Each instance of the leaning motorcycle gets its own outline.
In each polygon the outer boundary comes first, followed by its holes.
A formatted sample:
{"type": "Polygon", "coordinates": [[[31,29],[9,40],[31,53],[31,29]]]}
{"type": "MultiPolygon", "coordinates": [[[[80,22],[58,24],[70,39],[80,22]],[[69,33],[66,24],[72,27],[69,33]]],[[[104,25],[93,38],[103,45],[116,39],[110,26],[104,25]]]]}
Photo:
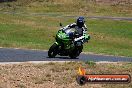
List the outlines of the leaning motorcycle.
{"type": "MultiPolygon", "coordinates": [[[[48,54],[49,58],[53,58],[57,55],[64,56],[69,56],[71,58],[75,58],[79,56],[82,51],[83,47],[83,44],[89,40],[90,38],[89,34],[84,34],[83,36],[79,36],[77,32],[74,28],[68,28],[63,30],[62,27],[57,33],[55,38],[56,42],[49,48],[48,54]]],[[[62,24],[59,25],[62,26],[62,24]]]]}

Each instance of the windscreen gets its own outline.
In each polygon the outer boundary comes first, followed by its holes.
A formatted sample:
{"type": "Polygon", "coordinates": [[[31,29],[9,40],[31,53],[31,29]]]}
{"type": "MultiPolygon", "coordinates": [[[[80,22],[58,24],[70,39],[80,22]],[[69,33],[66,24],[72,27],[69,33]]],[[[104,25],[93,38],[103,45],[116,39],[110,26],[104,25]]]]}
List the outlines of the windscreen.
{"type": "Polygon", "coordinates": [[[71,28],[68,28],[63,31],[68,35],[72,33],[75,33],[75,29],[73,28],[69,29],[71,28]]]}

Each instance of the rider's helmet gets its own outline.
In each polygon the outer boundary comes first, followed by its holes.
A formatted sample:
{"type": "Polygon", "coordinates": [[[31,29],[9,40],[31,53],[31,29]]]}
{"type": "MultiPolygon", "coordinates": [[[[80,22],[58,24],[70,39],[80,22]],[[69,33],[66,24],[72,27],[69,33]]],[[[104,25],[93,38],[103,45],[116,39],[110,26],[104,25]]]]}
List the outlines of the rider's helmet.
{"type": "Polygon", "coordinates": [[[82,16],[78,17],[78,18],[76,22],[78,27],[80,27],[80,28],[84,26],[85,21],[83,16],[82,16]]]}

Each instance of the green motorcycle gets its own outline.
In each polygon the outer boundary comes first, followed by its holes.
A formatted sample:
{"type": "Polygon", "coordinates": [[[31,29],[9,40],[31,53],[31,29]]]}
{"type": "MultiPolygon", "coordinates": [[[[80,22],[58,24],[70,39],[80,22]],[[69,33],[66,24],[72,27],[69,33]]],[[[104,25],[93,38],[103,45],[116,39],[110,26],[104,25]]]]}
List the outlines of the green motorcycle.
{"type": "MultiPolygon", "coordinates": [[[[56,42],[49,48],[48,54],[49,58],[53,58],[57,55],[64,56],[69,56],[71,58],[75,58],[79,56],[82,51],[83,47],[83,44],[90,39],[90,36],[87,34],[85,34],[82,36],[80,38],[77,32],[74,28],[68,28],[64,30],[59,30],[56,35],[55,40],[56,38],[56,42]]],[[[59,25],[62,26],[62,24],[59,25]]]]}

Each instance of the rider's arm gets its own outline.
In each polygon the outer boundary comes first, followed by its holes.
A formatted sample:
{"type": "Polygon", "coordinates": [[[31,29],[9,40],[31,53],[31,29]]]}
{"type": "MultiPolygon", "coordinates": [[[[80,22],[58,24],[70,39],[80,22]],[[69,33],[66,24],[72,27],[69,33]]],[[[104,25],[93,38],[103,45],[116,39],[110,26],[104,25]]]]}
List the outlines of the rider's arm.
{"type": "Polygon", "coordinates": [[[86,25],[84,24],[83,30],[83,34],[86,34],[88,29],[86,25]]]}
{"type": "Polygon", "coordinates": [[[84,23],[83,31],[84,41],[82,42],[88,42],[89,38],[90,40],[90,35],[87,33],[88,29],[86,25],[84,23]]]}
{"type": "Polygon", "coordinates": [[[76,23],[72,23],[72,24],[66,26],[62,28],[64,30],[68,28],[74,28],[76,25],[76,23]]]}

